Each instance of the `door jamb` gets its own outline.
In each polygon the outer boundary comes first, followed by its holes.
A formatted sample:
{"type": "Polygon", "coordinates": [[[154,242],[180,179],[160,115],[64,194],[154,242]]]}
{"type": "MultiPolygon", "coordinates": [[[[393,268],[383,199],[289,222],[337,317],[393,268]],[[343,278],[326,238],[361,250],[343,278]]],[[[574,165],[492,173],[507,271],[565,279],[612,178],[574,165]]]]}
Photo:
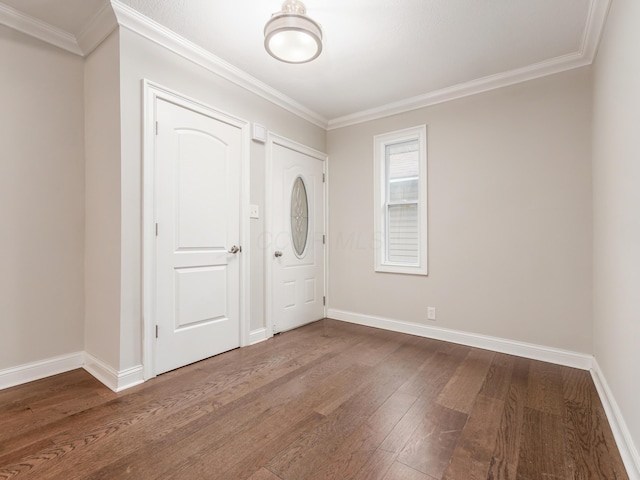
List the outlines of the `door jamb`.
{"type": "Polygon", "coordinates": [[[249,122],[214,108],[204,103],[143,78],[142,83],[143,94],[142,191],[142,282],[143,372],[145,381],[155,376],[155,329],[156,321],[154,308],[155,304],[155,217],[155,147],[156,125],[156,102],[160,99],[208,116],[241,129],[240,204],[240,225],[239,240],[243,250],[239,257],[240,281],[239,289],[240,315],[239,343],[241,347],[249,345],[249,330],[250,312],[249,293],[250,277],[249,197],[250,189],[250,135],[249,122]]]}
{"type": "Polygon", "coordinates": [[[266,333],[265,338],[271,338],[274,334],[274,327],[272,315],[272,300],[273,290],[272,277],[273,232],[272,199],[273,155],[274,145],[278,145],[311,157],[323,162],[323,172],[326,178],[323,184],[324,202],[324,213],[323,226],[325,238],[323,253],[324,282],[323,289],[326,300],[322,315],[327,316],[329,302],[328,291],[328,264],[329,252],[328,217],[328,176],[329,158],[327,154],[274,133],[268,131],[267,140],[265,171],[265,238],[264,247],[265,269],[265,325],[266,333]]]}

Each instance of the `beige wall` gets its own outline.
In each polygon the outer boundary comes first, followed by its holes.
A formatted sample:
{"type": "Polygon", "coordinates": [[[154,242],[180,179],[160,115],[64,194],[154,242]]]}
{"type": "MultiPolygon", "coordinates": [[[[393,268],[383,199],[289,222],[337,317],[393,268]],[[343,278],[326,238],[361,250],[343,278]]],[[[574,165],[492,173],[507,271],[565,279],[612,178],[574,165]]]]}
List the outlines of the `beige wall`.
{"type": "Polygon", "coordinates": [[[85,317],[85,351],[118,370],[120,345],[120,265],[121,199],[119,76],[119,39],[116,31],[104,41],[84,62],[85,83],[84,96],[86,144],[86,226],[84,234],[86,252],[85,265],[85,284],[86,294],[85,317]]]}
{"type": "MultiPolygon", "coordinates": [[[[125,369],[141,363],[142,324],[141,315],[141,170],[142,80],[147,79],[245,120],[262,124],[272,131],[324,152],[326,145],[326,132],[189,61],[124,28],[120,31],[122,151],[122,232],[121,287],[122,303],[120,340],[122,347],[119,369],[125,369]]],[[[258,249],[264,226],[264,204],[265,146],[252,142],[250,163],[251,173],[251,203],[259,206],[262,218],[251,221],[251,330],[264,327],[264,253],[258,249]]]]}
{"type": "MultiPolygon", "coordinates": [[[[4,221],[7,226],[0,245],[8,254],[2,277],[1,302],[0,370],[58,355],[84,350],[118,371],[139,365],[142,360],[141,273],[141,167],[142,82],[143,77],[246,120],[263,124],[270,130],[321,151],[326,149],[326,131],[125,29],[114,32],[86,60],[0,26],[0,50],[4,62],[0,74],[7,94],[1,115],[4,152],[2,166],[2,204],[7,206],[4,221]]],[[[264,328],[264,261],[261,237],[264,230],[265,146],[251,142],[251,203],[260,206],[261,218],[251,220],[251,330],[264,328]]]]}
{"type": "Polygon", "coordinates": [[[591,353],[591,157],[590,144],[591,114],[591,71],[585,68],[378,120],[330,131],[327,138],[330,161],[329,187],[330,263],[329,306],[333,309],[481,334],[587,353],[591,353]],[[373,135],[423,124],[427,125],[428,157],[429,277],[374,272],[373,233],[373,135]],[[437,307],[437,322],[426,321],[427,306],[437,307]]]}
{"type": "Polygon", "coordinates": [[[0,369],[83,350],[84,169],[83,156],[83,59],[0,25],[0,85],[2,89],[0,107],[0,144],[2,148],[0,159],[0,250],[2,254],[0,281],[0,369]]]}
{"type": "Polygon", "coordinates": [[[594,354],[621,410],[636,447],[640,445],[640,412],[637,407],[640,396],[637,368],[640,358],[640,90],[640,56],[637,49],[640,44],[640,3],[636,0],[615,0],[612,5],[603,40],[595,63],[593,132],[594,248],[594,354]]]}

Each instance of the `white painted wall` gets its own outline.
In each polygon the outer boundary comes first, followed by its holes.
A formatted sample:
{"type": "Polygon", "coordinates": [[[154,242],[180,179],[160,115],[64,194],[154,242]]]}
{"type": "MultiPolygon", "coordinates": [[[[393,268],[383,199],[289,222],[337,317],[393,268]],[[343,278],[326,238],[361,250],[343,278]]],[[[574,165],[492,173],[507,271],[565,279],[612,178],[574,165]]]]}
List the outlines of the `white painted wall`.
{"type": "Polygon", "coordinates": [[[84,237],[86,251],[85,262],[85,284],[86,294],[85,317],[85,350],[99,360],[118,370],[120,346],[120,273],[121,251],[120,241],[121,225],[121,193],[119,80],[119,42],[118,33],[114,32],[86,59],[84,68],[85,80],[84,92],[86,161],[85,173],[86,191],[86,225],[84,237]]]}
{"type": "Polygon", "coordinates": [[[333,130],[328,133],[329,175],[330,262],[329,303],[331,309],[453,329],[590,354],[592,341],[591,285],[592,273],[591,240],[591,71],[585,68],[358,125],[333,130]],[[424,124],[428,125],[429,277],[374,272],[373,189],[373,135],[424,124]],[[427,322],[427,306],[437,307],[437,322],[427,322]]]}
{"type": "Polygon", "coordinates": [[[0,233],[0,249],[2,256],[0,274],[0,370],[18,365],[83,350],[84,172],[83,151],[84,147],[83,106],[83,59],[0,25],[0,85],[2,89],[0,107],[0,233]]]}
{"type": "MultiPolygon", "coordinates": [[[[121,284],[120,353],[119,370],[133,367],[141,363],[142,326],[141,307],[141,232],[142,114],[142,82],[145,78],[240,118],[264,125],[270,130],[321,151],[326,150],[326,132],[277,106],[245,90],[125,28],[120,28],[120,92],[122,153],[121,166],[121,247],[120,274],[121,284]]],[[[264,226],[265,164],[265,149],[263,145],[251,143],[251,203],[260,206],[261,219],[251,221],[251,330],[264,327],[264,258],[261,249],[264,226]]]]}
{"type": "Polygon", "coordinates": [[[612,4],[603,40],[595,63],[593,133],[594,291],[594,355],[604,374],[623,416],[637,450],[640,445],[640,424],[638,368],[640,361],[640,109],[640,3],[636,0],[615,0],[612,4]]]}

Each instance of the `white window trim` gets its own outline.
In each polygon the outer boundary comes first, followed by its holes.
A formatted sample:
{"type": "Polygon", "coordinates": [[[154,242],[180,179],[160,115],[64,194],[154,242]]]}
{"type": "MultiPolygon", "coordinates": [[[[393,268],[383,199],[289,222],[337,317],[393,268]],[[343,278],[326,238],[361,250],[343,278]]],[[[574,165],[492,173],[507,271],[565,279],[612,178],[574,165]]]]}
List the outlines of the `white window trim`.
{"type": "Polygon", "coordinates": [[[375,266],[375,272],[381,272],[422,275],[428,275],[427,199],[427,158],[426,125],[414,127],[374,136],[374,198],[375,266]],[[386,258],[387,227],[386,229],[386,198],[385,151],[387,145],[418,139],[419,145],[419,185],[418,208],[419,230],[419,263],[415,266],[389,262],[386,258]]]}

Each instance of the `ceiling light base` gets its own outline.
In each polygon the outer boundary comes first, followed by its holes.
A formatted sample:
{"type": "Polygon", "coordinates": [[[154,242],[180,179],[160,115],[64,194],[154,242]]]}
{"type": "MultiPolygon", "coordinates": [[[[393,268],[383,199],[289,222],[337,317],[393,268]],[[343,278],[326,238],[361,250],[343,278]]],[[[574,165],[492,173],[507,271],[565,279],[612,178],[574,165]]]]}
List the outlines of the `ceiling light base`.
{"type": "Polygon", "coordinates": [[[264,32],[265,38],[264,47],[270,55],[283,62],[296,64],[309,62],[318,57],[322,50],[322,31],[320,25],[306,15],[306,9],[303,3],[298,0],[285,0],[282,6],[282,11],[274,14],[265,26],[264,32]]]}

